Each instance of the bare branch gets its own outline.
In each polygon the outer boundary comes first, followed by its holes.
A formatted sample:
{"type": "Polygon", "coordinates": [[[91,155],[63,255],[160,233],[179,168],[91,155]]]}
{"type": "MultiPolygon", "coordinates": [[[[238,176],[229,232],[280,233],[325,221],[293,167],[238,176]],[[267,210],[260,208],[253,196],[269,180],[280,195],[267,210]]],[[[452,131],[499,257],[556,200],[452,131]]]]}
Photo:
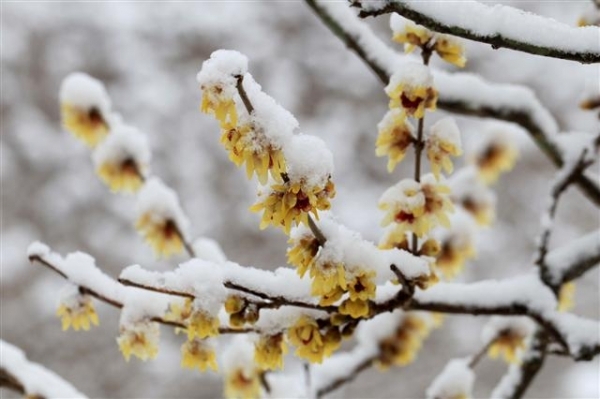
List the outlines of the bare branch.
{"type": "MultiPolygon", "coordinates": [[[[521,36],[507,29],[499,28],[495,33],[489,34],[478,33],[474,30],[472,20],[480,24],[484,21],[495,22],[489,17],[491,8],[480,3],[466,4],[465,6],[474,6],[469,8],[471,19],[447,23],[438,19],[437,14],[430,13],[427,8],[421,7],[413,2],[398,0],[386,0],[384,6],[378,7],[363,7],[360,0],[354,0],[353,4],[360,8],[359,16],[363,18],[385,14],[396,13],[434,31],[453,35],[479,42],[490,44],[494,49],[505,48],[541,56],[574,61],[586,64],[600,62],[600,50],[581,50],[575,46],[559,46],[552,42],[541,44],[526,40],[521,36]]],[[[581,42],[592,37],[588,32],[584,32],[574,27],[560,26],[556,25],[555,34],[560,35],[568,34],[580,36],[577,42],[581,42]]],[[[508,18],[510,12],[511,22],[522,16],[522,11],[506,6],[501,8],[505,13],[504,17],[508,18]]],[[[455,4],[441,2],[435,5],[440,11],[448,10],[448,15],[456,14],[455,4]]],[[[537,16],[536,21],[547,21],[541,17],[537,16]]]]}

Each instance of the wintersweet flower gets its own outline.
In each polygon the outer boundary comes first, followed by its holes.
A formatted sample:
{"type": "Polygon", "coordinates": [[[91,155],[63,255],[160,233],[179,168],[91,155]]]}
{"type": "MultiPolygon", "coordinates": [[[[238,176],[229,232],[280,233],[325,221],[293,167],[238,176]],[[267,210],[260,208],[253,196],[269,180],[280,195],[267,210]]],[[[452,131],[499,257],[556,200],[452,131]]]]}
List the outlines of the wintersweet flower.
{"type": "Polygon", "coordinates": [[[507,363],[515,363],[519,362],[520,353],[525,349],[527,336],[523,334],[523,332],[517,329],[507,328],[501,332],[489,347],[488,354],[492,359],[496,359],[501,355],[507,363]]]}
{"type": "Polygon", "coordinates": [[[283,358],[288,350],[282,334],[274,334],[276,335],[265,336],[261,336],[255,345],[254,359],[257,365],[264,370],[274,370],[283,368],[283,358]]]}
{"type": "Polygon", "coordinates": [[[385,233],[380,240],[378,247],[380,249],[391,249],[395,248],[409,251],[410,247],[408,237],[404,231],[399,231],[394,228],[390,228],[392,229],[387,229],[385,233]]]}
{"type": "Polygon", "coordinates": [[[274,183],[269,187],[268,191],[260,195],[260,200],[249,209],[254,212],[263,212],[260,225],[260,229],[264,229],[269,225],[281,227],[288,236],[293,225],[303,224],[308,225],[308,214],[311,213],[318,219],[318,210],[328,210],[330,207],[330,199],[334,197],[335,193],[335,187],[332,181],[328,179],[324,185],[310,185],[302,181],[287,181],[281,184],[274,183]]]}
{"type": "Polygon", "coordinates": [[[93,158],[97,173],[104,183],[114,192],[136,192],[142,187],[151,156],[146,136],[135,129],[125,126],[119,126],[100,144],[94,152],[93,158]]]}
{"type": "Polygon", "coordinates": [[[369,305],[368,301],[359,299],[349,299],[344,300],[340,306],[339,309],[340,314],[347,315],[355,319],[361,318],[365,317],[369,315],[369,305]]]}
{"type": "Polygon", "coordinates": [[[73,73],[65,78],[60,88],[61,117],[63,126],[76,137],[81,140],[90,147],[94,147],[105,138],[109,133],[110,128],[108,123],[111,104],[105,89],[102,83],[88,75],[81,73],[73,73]]]}
{"type": "Polygon", "coordinates": [[[359,300],[366,301],[375,297],[376,290],[376,286],[374,282],[374,278],[377,272],[370,270],[371,271],[363,270],[357,270],[352,273],[352,277],[348,282],[348,292],[351,300],[359,300]]]}
{"type": "Polygon", "coordinates": [[[385,90],[390,99],[389,106],[390,109],[399,108],[403,109],[408,116],[412,116],[416,118],[423,118],[425,114],[425,110],[435,110],[437,101],[438,94],[433,85],[433,79],[429,70],[426,66],[413,62],[404,64],[390,79],[390,81],[385,90]]]}
{"type": "Polygon", "coordinates": [[[576,286],[574,282],[568,282],[570,283],[563,284],[560,289],[559,293],[558,302],[558,311],[565,312],[570,310],[574,307],[575,303],[575,294],[576,286]]]}
{"type": "Polygon", "coordinates": [[[478,170],[480,178],[487,184],[495,183],[501,173],[509,171],[514,167],[518,154],[516,147],[510,141],[508,137],[500,132],[489,136],[483,143],[478,150],[472,160],[478,170]]]}
{"type": "Polygon", "coordinates": [[[195,309],[188,319],[187,330],[188,339],[199,338],[203,339],[209,337],[219,335],[219,319],[211,315],[207,312],[201,309],[195,309]]]}
{"type": "Polygon", "coordinates": [[[230,160],[237,166],[246,165],[247,178],[250,179],[255,173],[261,184],[266,184],[270,173],[271,176],[275,181],[282,182],[282,174],[286,171],[285,160],[282,149],[269,140],[262,130],[257,128],[253,125],[249,123],[239,126],[226,124],[223,128],[223,132],[221,136],[221,142],[228,152],[230,160]]]}
{"type": "Polygon", "coordinates": [[[225,397],[229,399],[255,399],[260,397],[260,372],[254,368],[242,367],[236,367],[226,373],[225,380],[225,397]]]}
{"type": "Polygon", "coordinates": [[[441,34],[437,34],[433,48],[438,55],[445,61],[458,67],[463,68],[466,64],[466,58],[464,54],[464,48],[463,44],[452,36],[441,34]]]}
{"type": "Polygon", "coordinates": [[[313,263],[320,247],[318,240],[308,231],[304,231],[300,234],[294,234],[293,232],[291,237],[287,242],[292,245],[288,250],[287,255],[288,263],[296,266],[298,275],[301,277],[307,272],[313,263]]]}
{"type": "Polygon", "coordinates": [[[160,214],[146,213],[137,219],[135,227],[144,237],[147,242],[153,249],[157,257],[166,257],[183,252],[184,246],[183,241],[178,228],[173,220],[163,218],[160,214]]]}
{"type": "Polygon", "coordinates": [[[404,179],[394,186],[389,188],[382,196],[379,203],[379,208],[386,213],[381,225],[385,227],[393,223],[397,234],[402,234],[407,231],[411,231],[420,236],[421,236],[428,230],[422,217],[425,211],[425,197],[421,189],[421,185],[417,182],[411,179],[404,179]]]}
{"type": "Polygon", "coordinates": [[[310,269],[310,276],[312,279],[311,290],[311,294],[317,296],[330,296],[338,287],[345,291],[347,287],[344,264],[330,261],[319,261],[317,260],[310,269]]]}
{"type": "Polygon", "coordinates": [[[470,237],[462,234],[460,235],[452,235],[442,242],[440,253],[437,256],[435,264],[436,269],[448,279],[454,278],[457,275],[463,270],[466,261],[474,257],[476,253],[474,246],[470,237]]]}
{"type": "Polygon", "coordinates": [[[321,363],[325,355],[325,347],[324,338],[320,331],[317,321],[307,316],[303,316],[298,319],[294,325],[287,330],[287,337],[291,344],[296,346],[295,354],[300,357],[308,360],[313,363],[321,363]]]}
{"type": "Polygon", "coordinates": [[[435,177],[439,179],[442,168],[449,175],[453,170],[453,166],[450,156],[456,157],[462,155],[460,133],[456,124],[453,118],[444,118],[434,124],[426,138],[425,143],[425,150],[435,177]]]}
{"type": "Polygon", "coordinates": [[[200,85],[203,92],[200,108],[201,112],[208,114],[213,114],[215,118],[220,122],[221,126],[232,125],[237,125],[238,115],[235,101],[233,96],[236,88],[217,84],[211,85],[200,85]]]}
{"type": "Polygon", "coordinates": [[[237,295],[229,295],[225,301],[224,305],[225,309],[228,314],[232,314],[237,313],[243,310],[246,304],[246,301],[241,297],[237,295]]]}
{"type": "Polygon", "coordinates": [[[430,334],[430,325],[421,317],[416,315],[406,314],[403,318],[393,335],[386,338],[380,342],[380,351],[381,355],[378,361],[378,365],[382,368],[386,369],[392,365],[404,366],[413,362],[422,345],[423,340],[430,334]]]}
{"type": "Polygon", "coordinates": [[[425,199],[423,219],[423,225],[425,229],[424,233],[434,227],[441,226],[448,228],[450,227],[450,221],[448,215],[454,211],[454,207],[449,196],[450,192],[450,188],[446,185],[437,181],[433,174],[428,174],[421,177],[421,189],[425,199]]]}
{"type": "Polygon", "coordinates": [[[122,326],[120,330],[120,336],[116,339],[120,349],[126,361],[133,355],[144,361],[155,358],[158,354],[159,334],[160,332],[158,324],[150,321],[141,321],[126,326],[122,326]]]}
{"type": "Polygon", "coordinates": [[[194,369],[197,368],[203,372],[209,369],[216,371],[218,370],[214,348],[207,343],[206,341],[194,338],[194,339],[186,341],[181,348],[181,352],[182,356],[181,365],[184,368],[194,369]]]}
{"type": "Polygon", "coordinates": [[[388,111],[378,126],[379,131],[376,143],[376,155],[379,157],[388,155],[387,171],[391,173],[394,169],[396,165],[402,161],[406,154],[407,150],[414,140],[414,128],[406,118],[405,112],[397,107],[388,111]]]}
{"type": "Polygon", "coordinates": [[[65,331],[72,327],[75,331],[79,331],[81,329],[88,331],[91,325],[99,326],[99,320],[91,298],[87,295],[78,294],[62,300],[62,302],[57,310],[56,315],[61,318],[62,330],[65,331]]]}
{"type": "Polygon", "coordinates": [[[338,350],[341,345],[342,337],[340,330],[336,327],[332,327],[327,330],[323,338],[324,346],[324,353],[325,357],[330,357],[334,352],[338,350]]]}
{"type": "Polygon", "coordinates": [[[411,21],[403,21],[402,26],[396,26],[396,20],[392,20],[392,28],[394,32],[393,40],[404,45],[404,49],[406,53],[410,53],[417,47],[423,47],[427,45],[433,37],[434,34],[426,28],[411,21]]]}

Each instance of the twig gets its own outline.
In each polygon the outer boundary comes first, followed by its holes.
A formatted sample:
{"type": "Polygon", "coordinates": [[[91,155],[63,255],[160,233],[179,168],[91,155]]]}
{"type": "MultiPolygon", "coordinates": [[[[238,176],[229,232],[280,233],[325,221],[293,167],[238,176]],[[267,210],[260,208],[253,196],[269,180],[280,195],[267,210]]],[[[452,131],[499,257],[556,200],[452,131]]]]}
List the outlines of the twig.
{"type": "Polygon", "coordinates": [[[468,364],[469,368],[473,369],[485,355],[489,349],[491,345],[495,342],[495,339],[492,339],[486,344],[473,356],[468,364]]]}
{"type": "MultiPolygon", "coordinates": [[[[470,116],[495,119],[517,124],[527,131],[541,151],[558,167],[563,167],[563,156],[560,149],[551,137],[554,133],[548,130],[547,126],[539,121],[536,112],[541,112],[551,118],[550,112],[533,96],[531,107],[525,108],[509,103],[502,104],[502,106],[479,97],[472,96],[469,91],[454,92],[449,93],[440,88],[438,103],[439,108],[451,112],[470,116]]],[[[362,37],[361,41],[357,40],[360,36],[355,26],[367,28],[358,20],[348,22],[341,19],[337,19],[323,6],[314,0],[305,0],[315,13],[329,29],[366,63],[369,67],[378,77],[382,84],[387,85],[396,59],[400,56],[390,48],[370,31],[368,38],[362,37]],[[378,46],[378,51],[369,51],[365,46],[366,38],[374,46],[378,46]]],[[[600,207],[600,185],[594,180],[582,174],[576,177],[576,184],[589,200],[600,207]]],[[[514,87],[495,84],[492,91],[499,94],[505,91],[514,91],[514,87]]],[[[459,74],[449,76],[444,75],[444,79],[460,81],[463,75],[459,74]]],[[[530,92],[523,87],[522,93],[531,96],[530,92]]]]}
{"type": "MultiPolygon", "coordinates": [[[[0,387],[12,390],[22,395],[26,395],[27,393],[22,383],[15,377],[6,370],[4,368],[0,368],[0,387]]],[[[34,396],[38,399],[43,399],[43,396],[34,396]]]]}
{"type": "Polygon", "coordinates": [[[323,246],[326,242],[327,240],[325,236],[322,232],[318,227],[310,214],[308,214],[308,224],[311,231],[317,240],[320,246],[323,246]]]}
{"type": "Polygon", "coordinates": [[[242,75],[238,75],[237,77],[236,75],[237,81],[236,87],[244,105],[246,109],[249,114],[253,114],[254,108],[251,102],[248,97],[246,92],[243,86],[243,82],[244,76],[242,75]]]}
{"type": "Polygon", "coordinates": [[[337,389],[343,385],[348,383],[355,379],[360,373],[366,370],[371,367],[375,360],[378,360],[379,354],[365,358],[361,363],[360,363],[347,375],[334,380],[329,384],[319,389],[316,394],[316,398],[319,399],[325,395],[337,389]]]}
{"type": "Polygon", "coordinates": [[[132,281],[128,279],[124,278],[118,278],[118,281],[125,286],[129,286],[160,293],[169,295],[176,296],[193,299],[195,298],[195,295],[187,292],[173,290],[162,287],[151,286],[132,281]]]}
{"type": "MultiPolygon", "coordinates": [[[[484,43],[490,44],[494,49],[505,48],[541,56],[576,61],[582,63],[600,63],[600,51],[582,51],[575,48],[569,49],[565,49],[529,42],[518,36],[504,33],[497,32],[493,34],[481,34],[470,29],[467,24],[447,24],[437,19],[435,15],[429,15],[424,12],[416,10],[411,4],[400,0],[387,0],[386,5],[380,8],[372,10],[361,8],[359,17],[363,18],[371,16],[376,16],[384,14],[395,13],[437,32],[449,34],[484,43]]],[[[447,4],[445,7],[449,8],[453,5],[447,4]]],[[[360,5],[360,1],[356,1],[355,4],[360,5]]],[[[509,9],[516,10],[508,7],[505,8],[509,9]]]]}

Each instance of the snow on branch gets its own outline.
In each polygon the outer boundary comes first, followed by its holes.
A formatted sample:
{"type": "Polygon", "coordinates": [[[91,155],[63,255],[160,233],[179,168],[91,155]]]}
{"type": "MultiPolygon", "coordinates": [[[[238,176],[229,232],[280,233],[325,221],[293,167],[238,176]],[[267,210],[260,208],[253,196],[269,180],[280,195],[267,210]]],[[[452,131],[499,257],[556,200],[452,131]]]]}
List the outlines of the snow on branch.
{"type": "Polygon", "coordinates": [[[43,366],[29,361],[23,351],[16,347],[0,339],[0,352],[2,355],[0,358],[0,386],[17,392],[29,398],[41,399],[46,398],[85,398],[86,396],[80,392],[69,383],[52,371],[43,366]]]}
{"type": "Polygon", "coordinates": [[[600,263],[600,230],[596,230],[581,237],[548,253],[545,261],[548,274],[548,282],[554,286],[571,281],[579,277],[593,267],[600,263]]]}
{"type": "MultiPolygon", "coordinates": [[[[569,149],[565,141],[558,139],[562,136],[570,137],[572,135],[559,135],[558,123],[530,89],[520,85],[491,83],[476,75],[468,73],[451,73],[433,69],[432,73],[439,93],[438,107],[447,111],[472,116],[497,119],[517,124],[526,130],[540,149],[556,166],[561,167],[568,157],[569,149]]],[[[337,2],[327,2],[315,0],[305,0],[327,27],[366,63],[378,77],[383,84],[387,85],[398,65],[408,61],[407,57],[397,53],[377,37],[365,23],[345,4],[337,2]]],[[[600,185],[592,178],[582,174],[575,177],[576,184],[593,203],[600,206],[600,185]]]]}
{"type": "Polygon", "coordinates": [[[598,334],[598,322],[577,318],[573,315],[556,312],[556,300],[552,291],[539,280],[538,276],[532,273],[527,275],[500,281],[490,280],[467,284],[459,283],[439,283],[425,291],[418,291],[415,295],[414,300],[408,305],[408,309],[447,313],[481,315],[523,315],[532,318],[577,360],[586,360],[600,353],[600,338],[598,334]],[[578,320],[570,326],[568,320],[578,320]]]}
{"type": "Polygon", "coordinates": [[[523,11],[512,7],[500,5],[488,6],[476,1],[448,2],[426,2],[411,0],[400,0],[368,1],[355,0],[351,2],[360,8],[359,17],[376,16],[395,12],[434,31],[453,35],[480,42],[490,44],[494,49],[506,48],[537,55],[587,63],[600,63],[599,28],[594,26],[584,27],[571,27],[554,20],[523,11]]]}

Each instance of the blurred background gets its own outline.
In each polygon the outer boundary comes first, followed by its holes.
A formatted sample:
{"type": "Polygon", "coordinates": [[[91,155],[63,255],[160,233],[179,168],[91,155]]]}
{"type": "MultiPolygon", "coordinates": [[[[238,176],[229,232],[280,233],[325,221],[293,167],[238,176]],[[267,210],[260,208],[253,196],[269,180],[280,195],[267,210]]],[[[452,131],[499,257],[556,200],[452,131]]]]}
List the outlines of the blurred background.
{"type": "MultiPolygon", "coordinates": [[[[112,195],[94,174],[89,150],[60,127],[58,96],[60,82],[70,72],[83,71],[105,82],[115,110],[148,135],[153,150],[152,171],[178,192],[183,206],[192,221],[194,235],[215,238],[232,261],[269,269],[285,264],[286,238],[279,230],[258,231],[258,216],[247,211],[254,201],[255,185],[228,161],[226,153],[219,145],[219,128],[212,118],[199,112],[201,93],[194,79],[203,62],[216,48],[236,49],[249,57],[250,70],[263,89],[298,117],[303,132],[322,137],[333,151],[336,168],[334,176],[337,192],[332,209],[342,222],[374,241],[379,240],[381,214],[375,206],[382,192],[412,170],[410,158],[391,175],[386,172],[386,159],[374,157],[376,125],[387,110],[387,98],[379,81],[355,55],[346,50],[302,1],[152,2],[20,2],[2,3],[2,96],[1,177],[2,181],[1,338],[25,350],[30,359],[48,366],[92,398],[213,398],[222,395],[219,377],[179,368],[181,339],[163,327],[160,356],[153,362],[124,361],[116,343],[119,312],[98,303],[101,326],[86,333],[61,332],[59,319],[54,316],[63,279],[26,260],[26,247],[38,239],[64,254],[78,250],[89,252],[105,272],[116,277],[122,268],[135,263],[158,270],[169,270],[184,258],[158,262],[133,229],[134,197],[112,195]]],[[[507,277],[529,270],[547,190],[555,168],[534,145],[526,133],[512,126],[479,119],[456,117],[467,147],[490,129],[490,124],[512,134],[521,152],[515,169],[496,184],[498,222],[478,236],[478,257],[467,265],[462,281],[507,277]]],[[[534,56],[467,42],[468,71],[478,73],[492,81],[523,84],[532,88],[557,119],[563,131],[598,131],[597,115],[577,109],[583,94],[599,90],[599,67],[534,56]]],[[[454,315],[430,337],[416,362],[404,368],[394,368],[385,373],[368,372],[334,396],[360,398],[419,398],[450,358],[470,355],[480,347],[481,318],[454,315]]],[[[599,398],[599,361],[579,363],[554,357],[549,360],[526,396],[532,398],[599,398]]],[[[552,248],[599,227],[599,213],[573,188],[561,202],[552,248]]],[[[574,26],[591,1],[497,1],[548,16],[574,26]]],[[[574,313],[599,319],[598,269],[578,282],[574,313]]],[[[485,361],[477,368],[476,397],[487,397],[506,369],[501,362],[485,361]]],[[[391,45],[387,16],[367,22],[391,45]]],[[[446,115],[437,111],[427,122],[427,126],[446,115]]]]}

